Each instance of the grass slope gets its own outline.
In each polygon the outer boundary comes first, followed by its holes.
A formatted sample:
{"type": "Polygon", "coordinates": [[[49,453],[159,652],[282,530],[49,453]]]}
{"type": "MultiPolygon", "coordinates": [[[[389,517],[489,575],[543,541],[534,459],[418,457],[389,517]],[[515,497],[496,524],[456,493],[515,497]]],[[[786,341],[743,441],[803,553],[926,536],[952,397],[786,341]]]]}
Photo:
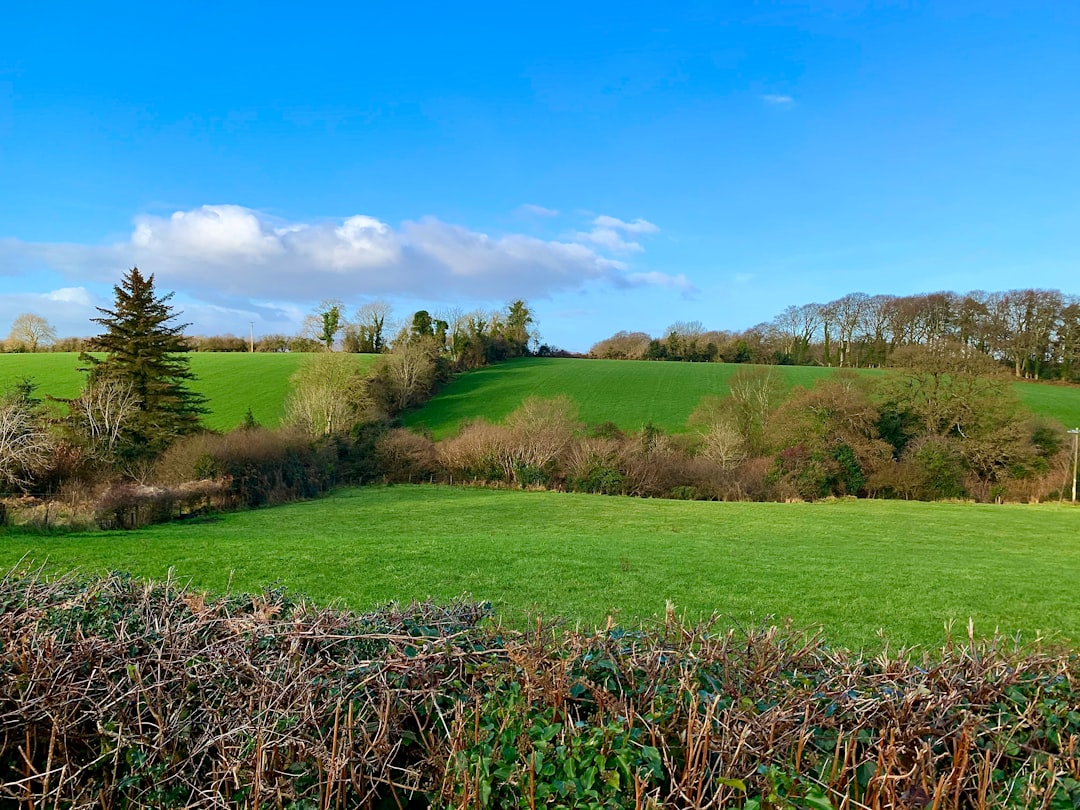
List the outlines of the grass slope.
{"type": "MultiPolygon", "coordinates": [[[[526,358],[460,374],[421,410],[405,415],[406,426],[425,426],[438,438],[451,435],[463,420],[480,417],[499,422],[530,395],[546,397],[564,393],[578,404],[582,421],[592,424],[610,421],[627,430],[635,430],[650,421],[668,431],[682,430],[689,415],[704,394],[727,392],[727,380],[742,366],[722,363],[692,363],[544,358],[526,358]]],[[[830,369],[806,367],[776,367],[786,386],[808,385],[833,373],[830,369]]]]}
{"type": "Polygon", "coordinates": [[[515,618],[530,609],[596,624],[614,609],[625,624],[663,612],[667,599],[692,618],[716,610],[738,622],[790,616],[799,626],[823,625],[830,642],[852,646],[875,646],[879,627],[893,644],[934,645],[943,638],[943,622],[974,620],[978,634],[1021,631],[1028,640],[1038,632],[1073,643],[1080,642],[1078,511],[1068,505],[1012,506],[874,501],[841,501],[807,504],[681,502],[553,493],[405,486],[344,490],[322,500],[224,516],[211,522],[162,525],[139,531],[43,536],[0,533],[0,567],[31,559],[63,569],[122,570],[160,578],[174,565],[176,575],[210,590],[256,589],[278,580],[323,602],[341,598],[353,608],[433,596],[442,600],[468,592],[515,618]]]}
{"type": "MultiPolygon", "coordinates": [[[[728,393],[727,380],[743,366],[719,363],[692,363],[544,358],[526,358],[461,374],[424,407],[404,417],[406,426],[428,428],[437,440],[453,434],[463,420],[481,417],[494,422],[500,421],[530,395],[549,397],[564,393],[577,403],[582,420],[590,424],[611,421],[624,430],[636,430],[650,421],[670,432],[686,430],[686,420],[703,395],[728,393]]],[[[1080,423],[1080,387],[1024,383],[1013,384],[1026,406],[1070,426],[1080,423]]],[[[833,368],[779,366],[774,368],[787,387],[808,386],[835,373],[833,368]]],[[[885,372],[870,370],[862,373],[879,375],[885,372]]]]}
{"type": "MultiPolygon", "coordinates": [[[[742,366],[725,364],[525,358],[461,374],[424,407],[403,417],[406,426],[428,428],[437,439],[453,434],[463,420],[480,417],[499,422],[528,396],[566,394],[579,404],[581,419],[590,424],[612,421],[625,430],[635,430],[650,421],[670,432],[684,430],[687,417],[703,395],[727,393],[727,380],[742,366]]],[[[214,430],[228,430],[240,424],[249,405],[259,423],[272,427],[280,424],[289,378],[308,355],[300,353],[192,353],[191,367],[196,376],[193,388],[208,397],[211,411],[205,422],[214,430]]],[[[44,353],[40,354],[0,354],[0,392],[27,375],[36,379],[40,393],[60,397],[76,397],[83,382],[76,353],[44,353]]],[[[1080,387],[1015,382],[1014,386],[1027,407],[1071,427],[1080,424],[1080,387]]],[[[807,386],[834,373],[833,369],[810,367],[774,367],[787,386],[807,386]]],[[[375,355],[356,355],[363,369],[374,363],[375,355]]]]}
{"type": "MultiPolygon", "coordinates": [[[[191,387],[208,398],[210,411],[204,421],[211,429],[224,431],[234,428],[242,422],[246,410],[250,407],[257,421],[269,427],[277,426],[281,419],[291,376],[309,355],[300,353],[191,353],[190,366],[196,378],[191,387]]],[[[38,354],[0,354],[0,392],[24,377],[32,377],[39,386],[39,394],[60,397],[73,397],[78,395],[85,377],[76,370],[80,365],[77,353],[42,353],[38,354]]],[[[375,355],[357,355],[357,362],[366,370],[374,361],[375,355]]]]}

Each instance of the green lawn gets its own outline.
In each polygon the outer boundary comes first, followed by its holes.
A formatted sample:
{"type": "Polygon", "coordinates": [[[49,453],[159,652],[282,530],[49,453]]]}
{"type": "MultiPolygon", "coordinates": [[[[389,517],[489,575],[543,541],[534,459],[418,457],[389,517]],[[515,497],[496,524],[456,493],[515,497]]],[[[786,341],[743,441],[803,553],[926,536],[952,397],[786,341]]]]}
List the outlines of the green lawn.
{"type": "MultiPolygon", "coordinates": [[[[225,431],[240,425],[249,406],[258,422],[270,427],[277,426],[281,419],[290,377],[309,355],[300,353],[191,353],[190,366],[196,378],[191,387],[208,398],[210,411],[204,421],[211,429],[225,431]]],[[[80,365],[77,353],[42,353],[38,354],[0,354],[0,391],[24,377],[32,377],[39,386],[39,394],[57,397],[72,397],[78,394],[85,377],[76,371],[80,365]]],[[[358,364],[366,370],[374,361],[375,355],[356,355],[358,364]]]]}
{"type": "MultiPolygon", "coordinates": [[[[529,395],[548,397],[565,393],[578,404],[581,420],[591,424],[610,421],[625,430],[636,430],[649,421],[672,433],[686,429],[686,420],[703,395],[728,393],[727,380],[743,366],[731,364],[537,358],[525,358],[461,374],[424,407],[405,416],[406,426],[428,428],[436,439],[454,434],[463,420],[481,417],[494,422],[501,421],[529,395]]],[[[1071,426],[1080,423],[1080,386],[1062,386],[1017,382],[1013,385],[1028,408],[1071,426]]],[[[808,386],[835,373],[831,368],[779,366],[774,368],[786,386],[808,386]]],[[[873,370],[861,373],[879,375],[885,372],[873,370]]]]}
{"type": "Polygon", "coordinates": [[[529,609],[597,624],[613,609],[625,625],[663,612],[666,599],[692,617],[718,610],[729,622],[791,616],[799,626],[822,625],[830,642],[851,646],[875,646],[879,627],[893,644],[934,645],[943,638],[943,622],[955,620],[961,633],[970,616],[979,634],[1021,631],[1028,640],[1038,633],[1074,644],[1080,642],[1080,568],[1079,511],[1069,505],[1011,506],[883,501],[841,501],[806,504],[681,502],[539,492],[401,486],[344,490],[322,500],[224,516],[211,522],[162,525],[139,531],[36,536],[11,531],[0,539],[0,565],[10,567],[25,558],[64,568],[127,570],[142,576],[163,577],[171,565],[178,576],[208,590],[256,589],[277,580],[324,603],[338,598],[358,609],[393,600],[433,597],[445,599],[467,592],[492,601],[504,615],[519,620],[529,609]]]}

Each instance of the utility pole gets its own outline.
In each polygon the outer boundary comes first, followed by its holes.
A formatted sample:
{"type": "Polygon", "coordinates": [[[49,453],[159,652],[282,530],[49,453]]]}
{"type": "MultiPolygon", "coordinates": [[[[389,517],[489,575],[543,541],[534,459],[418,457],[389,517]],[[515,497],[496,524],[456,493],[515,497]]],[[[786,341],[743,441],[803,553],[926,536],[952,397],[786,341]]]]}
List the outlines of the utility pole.
{"type": "Polygon", "coordinates": [[[250,353],[254,353],[254,348],[253,325],[253,320],[250,323],[250,343],[249,345],[250,349],[250,353]]]}
{"type": "Polygon", "coordinates": [[[1074,452],[1073,467],[1072,496],[1072,502],[1076,504],[1077,496],[1077,471],[1078,449],[1078,438],[1080,438],[1080,428],[1069,429],[1068,432],[1073,435],[1074,452]]]}

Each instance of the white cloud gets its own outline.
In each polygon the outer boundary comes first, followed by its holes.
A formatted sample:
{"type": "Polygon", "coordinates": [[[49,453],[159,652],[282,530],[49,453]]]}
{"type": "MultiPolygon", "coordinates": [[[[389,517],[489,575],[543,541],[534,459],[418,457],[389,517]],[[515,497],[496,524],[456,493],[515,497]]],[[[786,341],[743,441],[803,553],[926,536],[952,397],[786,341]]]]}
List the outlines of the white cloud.
{"type": "Polygon", "coordinates": [[[659,228],[649,221],[639,218],[629,222],[611,216],[601,215],[594,218],[592,231],[575,233],[576,240],[593,244],[608,251],[619,253],[639,252],[644,249],[639,242],[624,238],[627,235],[645,235],[659,232],[659,228]]]}
{"type": "MultiPolygon", "coordinates": [[[[649,285],[681,289],[689,285],[685,278],[655,272],[637,273],[615,255],[643,250],[634,238],[660,230],[645,219],[625,221],[607,215],[593,218],[592,230],[558,242],[521,234],[490,235],[429,217],[394,227],[371,216],[358,215],[331,222],[289,222],[237,205],[207,205],[166,216],[139,215],[129,240],[111,246],[29,243],[11,239],[0,240],[0,274],[24,275],[50,269],[81,282],[113,283],[133,264],[156,276],[160,289],[177,290],[183,299],[225,308],[229,319],[270,305],[281,318],[281,303],[257,304],[252,302],[308,302],[328,297],[396,296],[448,301],[546,297],[597,283],[618,287],[649,285]]],[[[91,306],[85,289],[72,287],[54,291],[55,300],[91,306]]],[[[185,303],[186,319],[193,319],[191,306],[185,303]]]]}
{"type": "Polygon", "coordinates": [[[106,305],[103,301],[97,300],[85,287],[69,287],[42,293],[30,292],[6,293],[0,297],[0,340],[7,335],[14,320],[20,314],[29,312],[42,316],[55,327],[60,337],[83,336],[88,333],[88,319],[99,315],[93,307],[106,305]]]}
{"type": "Polygon", "coordinates": [[[794,104],[794,99],[792,96],[784,94],[765,94],[760,97],[767,104],[773,106],[788,106],[794,104]]]}
{"type": "Polygon", "coordinates": [[[48,301],[66,304],[72,304],[84,307],[90,307],[94,306],[94,301],[93,297],[85,287],[66,287],[45,294],[44,296],[48,301]]]}
{"type": "Polygon", "coordinates": [[[696,292],[696,288],[684,274],[673,276],[657,272],[650,272],[646,273],[629,273],[626,280],[633,286],[654,286],[678,290],[686,294],[696,292]]]}
{"type": "Polygon", "coordinates": [[[520,214],[546,218],[550,218],[560,216],[560,211],[535,204],[524,204],[518,207],[517,212],[520,214]]]}
{"type": "Polygon", "coordinates": [[[233,262],[263,263],[283,253],[280,234],[276,233],[252,210],[232,205],[207,205],[191,211],[177,211],[167,219],[150,216],[136,217],[134,232],[131,237],[131,246],[138,251],[151,253],[164,251],[174,257],[218,263],[233,262]]]}

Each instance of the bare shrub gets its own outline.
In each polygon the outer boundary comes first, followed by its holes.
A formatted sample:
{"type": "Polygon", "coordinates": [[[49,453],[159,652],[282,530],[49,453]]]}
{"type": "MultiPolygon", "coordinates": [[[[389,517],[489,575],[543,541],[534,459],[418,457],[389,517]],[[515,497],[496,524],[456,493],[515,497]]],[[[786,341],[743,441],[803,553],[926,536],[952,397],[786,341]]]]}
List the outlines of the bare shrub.
{"type": "Polygon", "coordinates": [[[508,449],[512,457],[511,466],[519,483],[550,483],[555,474],[559,462],[571,443],[578,428],[577,407],[565,394],[549,399],[527,397],[518,408],[508,416],[505,423],[509,433],[508,449]],[[527,474],[534,480],[520,480],[527,474]]]}
{"type": "Polygon", "coordinates": [[[405,429],[395,429],[387,432],[375,444],[375,459],[377,472],[387,481],[396,482],[409,482],[426,479],[435,474],[438,465],[435,446],[431,439],[405,429]]]}
{"type": "Polygon", "coordinates": [[[334,444],[314,443],[304,434],[296,431],[255,428],[235,430],[225,435],[204,433],[184,438],[173,444],[158,460],[151,478],[158,483],[175,485],[194,480],[211,479],[229,481],[228,495],[220,505],[224,508],[264,505],[311,497],[323,491],[336,480],[334,444]]]}
{"type": "Polygon", "coordinates": [[[47,427],[29,404],[16,399],[0,400],[0,491],[12,488],[21,488],[29,485],[37,474],[49,466],[54,444],[47,427]]]}
{"type": "Polygon", "coordinates": [[[623,493],[625,476],[621,468],[621,459],[620,452],[624,441],[615,439],[587,437],[577,439],[570,444],[564,457],[563,470],[567,487],[575,491],[614,495],[623,493]]]}
{"type": "Polygon", "coordinates": [[[437,458],[446,470],[452,480],[468,480],[484,482],[509,481],[512,470],[508,471],[504,463],[507,456],[505,448],[508,442],[507,430],[501,426],[495,426],[480,419],[463,426],[457,436],[439,442],[436,448],[437,458]]]}
{"type": "Polygon", "coordinates": [[[320,609],[277,590],[215,598],[171,583],[144,583],[120,574],[95,580],[10,571],[0,583],[0,799],[26,807],[390,807],[503,808],[577,805],[586,788],[595,807],[708,808],[758,806],[897,808],[1071,807],[1078,800],[1080,656],[1042,644],[1024,649],[1008,638],[947,637],[939,651],[887,650],[869,658],[828,645],[819,636],[766,624],[728,630],[714,616],[695,625],[668,618],[643,628],[556,632],[539,618],[524,631],[481,623],[491,608],[473,603],[395,605],[367,614],[320,609]]]}

